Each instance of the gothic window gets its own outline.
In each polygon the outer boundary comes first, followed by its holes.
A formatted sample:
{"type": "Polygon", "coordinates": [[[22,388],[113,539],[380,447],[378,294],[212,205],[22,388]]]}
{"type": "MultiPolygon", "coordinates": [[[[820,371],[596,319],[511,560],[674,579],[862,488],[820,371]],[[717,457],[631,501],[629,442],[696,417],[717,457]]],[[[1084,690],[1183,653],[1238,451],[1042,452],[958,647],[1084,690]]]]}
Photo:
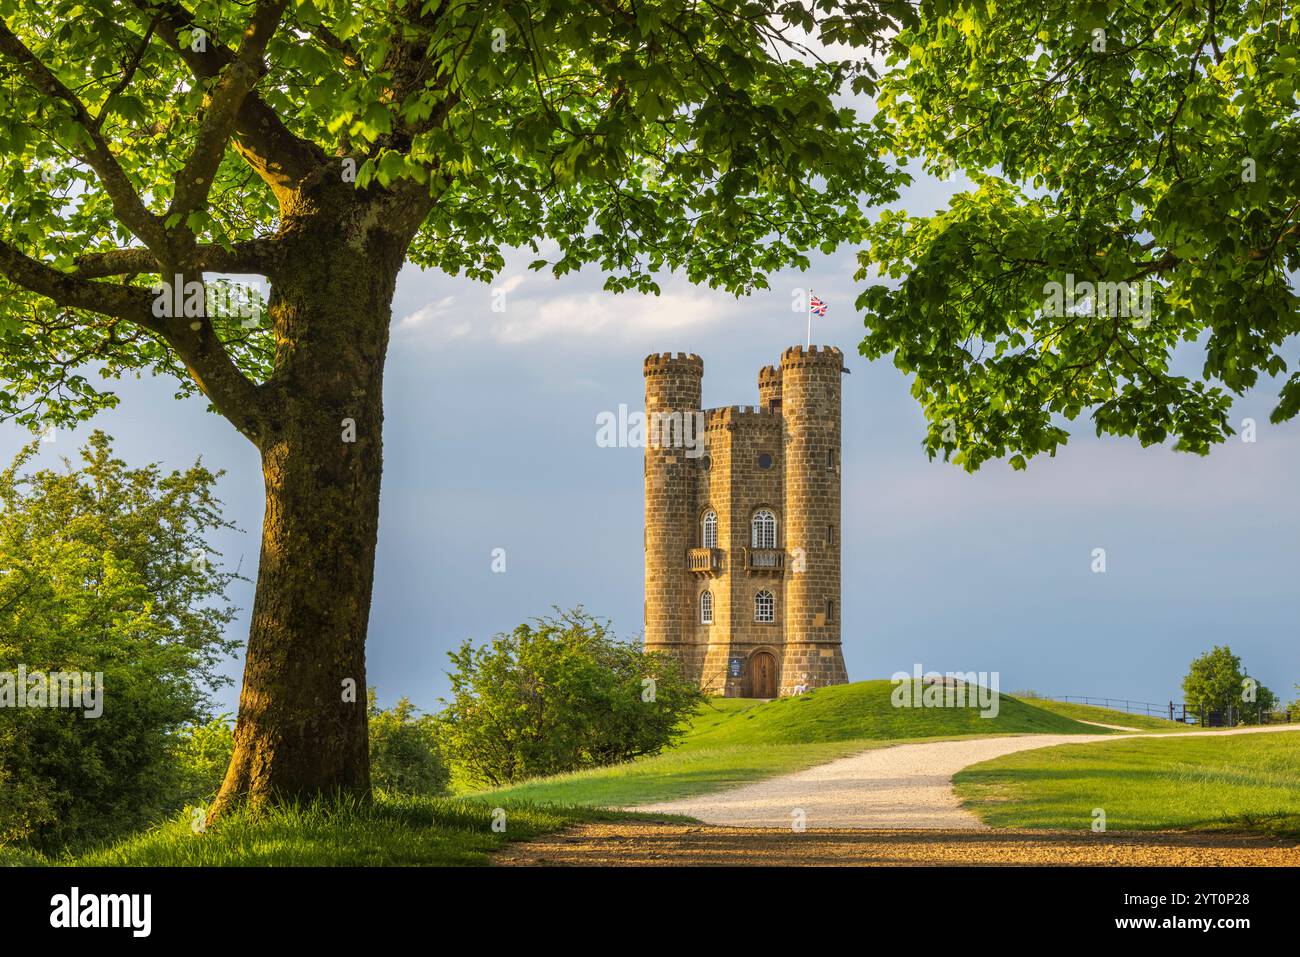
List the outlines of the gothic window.
{"type": "Polygon", "coordinates": [[[702,624],[713,624],[713,601],[711,592],[705,590],[700,597],[700,620],[702,624]]]}
{"type": "Polygon", "coordinates": [[[765,548],[770,549],[776,547],[776,518],[774,512],[769,509],[761,509],[754,514],[751,525],[751,547],[756,548],[765,548]]]}
{"type": "Polygon", "coordinates": [[[717,515],[715,511],[710,509],[705,514],[702,521],[701,540],[702,547],[713,548],[717,547],[717,515]]]}
{"type": "Polygon", "coordinates": [[[774,622],[774,597],[772,591],[762,590],[755,595],[755,622],[774,622]]]}

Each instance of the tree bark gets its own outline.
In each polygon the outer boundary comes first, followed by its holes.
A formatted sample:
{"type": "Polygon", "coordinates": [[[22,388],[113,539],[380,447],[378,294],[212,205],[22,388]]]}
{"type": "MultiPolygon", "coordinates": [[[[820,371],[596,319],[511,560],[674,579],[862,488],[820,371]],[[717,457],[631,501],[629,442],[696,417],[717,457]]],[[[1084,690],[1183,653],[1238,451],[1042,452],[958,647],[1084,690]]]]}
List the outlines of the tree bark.
{"type": "Polygon", "coordinates": [[[208,817],[211,822],[237,806],[261,807],[323,796],[367,799],[370,790],[365,662],[365,643],[371,599],[382,468],[382,378],[395,284],[409,238],[379,225],[384,218],[355,203],[339,202],[337,211],[324,204],[310,204],[300,225],[286,218],[286,229],[296,236],[273,283],[269,311],[276,335],[276,372],[267,384],[269,410],[259,442],[267,497],[260,562],[231,764],[208,817]]]}

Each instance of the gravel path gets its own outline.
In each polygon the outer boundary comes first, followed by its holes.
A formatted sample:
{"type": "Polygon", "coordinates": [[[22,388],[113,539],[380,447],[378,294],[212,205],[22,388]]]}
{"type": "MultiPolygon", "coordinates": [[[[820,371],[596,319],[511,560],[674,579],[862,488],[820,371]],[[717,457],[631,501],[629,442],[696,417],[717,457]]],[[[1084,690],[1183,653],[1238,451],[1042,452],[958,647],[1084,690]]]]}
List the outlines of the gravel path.
{"type": "MultiPolygon", "coordinates": [[[[1015,752],[1057,745],[1110,741],[1139,737],[1166,737],[1162,734],[1086,735],[1025,735],[977,738],[902,745],[871,750],[801,771],[730,790],[681,800],[641,806],[635,810],[687,815],[708,824],[737,827],[790,829],[799,816],[807,829],[837,829],[841,828],[987,830],[975,815],[959,807],[950,778],[964,767],[1015,752]]],[[[1179,733],[1179,737],[1298,731],[1297,725],[1284,725],[1179,733]]]]}
{"type": "Polygon", "coordinates": [[[1300,849],[1295,842],[1258,836],[1205,833],[1049,831],[895,830],[806,830],[747,828],[629,822],[585,825],[504,848],[493,857],[498,866],[772,866],[918,865],[1181,866],[1300,866],[1300,849]]]}

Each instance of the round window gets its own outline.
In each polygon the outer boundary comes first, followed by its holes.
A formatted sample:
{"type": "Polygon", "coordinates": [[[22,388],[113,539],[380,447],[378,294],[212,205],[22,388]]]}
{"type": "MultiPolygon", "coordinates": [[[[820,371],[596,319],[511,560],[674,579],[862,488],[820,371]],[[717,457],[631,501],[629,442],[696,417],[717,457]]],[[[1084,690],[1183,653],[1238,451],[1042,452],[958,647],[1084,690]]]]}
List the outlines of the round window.
{"type": "Polygon", "coordinates": [[[767,470],[771,468],[773,464],[773,458],[771,454],[767,453],[760,453],[757,460],[757,465],[762,470],[767,470]]]}
{"type": "Polygon", "coordinates": [[[711,469],[711,456],[705,455],[700,458],[700,469],[707,471],[711,469]]]}

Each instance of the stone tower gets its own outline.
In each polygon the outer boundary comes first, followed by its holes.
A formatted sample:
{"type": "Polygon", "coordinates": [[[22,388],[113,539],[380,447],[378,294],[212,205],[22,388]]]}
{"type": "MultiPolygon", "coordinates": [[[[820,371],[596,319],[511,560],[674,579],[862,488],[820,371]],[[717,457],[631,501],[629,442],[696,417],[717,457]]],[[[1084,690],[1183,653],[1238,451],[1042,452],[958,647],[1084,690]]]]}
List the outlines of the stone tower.
{"type": "Polygon", "coordinates": [[[701,410],[702,359],[692,354],[654,354],[644,361],[648,431],[645,458],[646,649],[672,653],[706,692],[736,697],[771,697],[848,680],[840,642],[840,398],[843,355],[837,348],[793,347],[783,353],[780,364],[759,371],[759,406],[701,410]]]}

